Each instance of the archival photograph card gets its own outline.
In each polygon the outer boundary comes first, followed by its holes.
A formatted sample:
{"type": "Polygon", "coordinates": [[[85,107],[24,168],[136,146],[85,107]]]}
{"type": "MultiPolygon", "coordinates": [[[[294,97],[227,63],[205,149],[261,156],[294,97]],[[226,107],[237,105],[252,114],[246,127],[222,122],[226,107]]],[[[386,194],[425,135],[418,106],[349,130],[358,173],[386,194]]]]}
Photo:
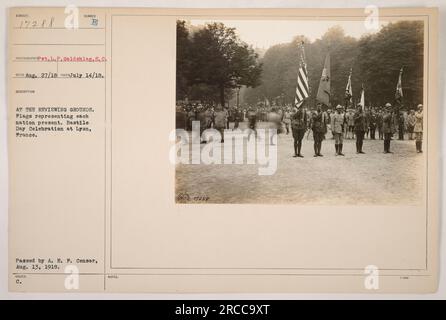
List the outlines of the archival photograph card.
{"type": "Polygon", "coordinates": [[[66,7],[10,7],[7,64],[9,191],[9,291],[17,292],[291,293],[296,292],[429,293],[438,290],[439,149],[438,106],[438,21],[436,8],[281,9],[187,9],[66,7]]]}

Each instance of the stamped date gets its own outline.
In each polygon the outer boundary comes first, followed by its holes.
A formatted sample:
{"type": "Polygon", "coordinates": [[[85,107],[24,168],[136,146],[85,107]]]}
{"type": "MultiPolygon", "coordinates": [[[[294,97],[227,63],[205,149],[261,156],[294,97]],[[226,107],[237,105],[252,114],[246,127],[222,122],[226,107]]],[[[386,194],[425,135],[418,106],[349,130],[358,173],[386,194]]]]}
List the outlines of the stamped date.
{"type": "Polygon", "coordinates": [[[176,197],[176,201],[181,203],[194,202],[205,202],[209,201],[210,198],[207,195],[203,194],[191,195],[188,193],[179,193],[176,197]]]}

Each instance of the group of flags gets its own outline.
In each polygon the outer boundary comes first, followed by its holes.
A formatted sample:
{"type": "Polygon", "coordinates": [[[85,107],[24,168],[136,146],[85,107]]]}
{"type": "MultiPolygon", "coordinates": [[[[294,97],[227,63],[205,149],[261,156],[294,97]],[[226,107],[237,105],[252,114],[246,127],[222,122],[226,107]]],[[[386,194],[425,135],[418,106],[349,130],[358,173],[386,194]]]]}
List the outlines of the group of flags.
{"type": "MultiPolygon", "coordinates": [[[[295,105],[298,106],[302,104],[306,98],[310,96],[307,68],[305,60],[304,43],[302,42],[299,46],[301,50],[300,54],[299,67],[297,77],[297,82],[295,100],[295,105]]],[[[318,102],[322,103],[326,105],[330,105],[330,63],[330,55],[327,53],[325,60],[324,67],[322,73],[316,98],[318,102]]],[[[352,76],[352,68],[350,71],[346,87],[345,94],[346,107],[353,105],[352,76]]],[[[401,105],[403,96],[402,85],[402,81],[403,67],[400,71],[395,94],[395,103],[401,105]]],[[[362,84],[359,104],[363,107],[365,106],[365,94],[364,85],[362,84]]]]}

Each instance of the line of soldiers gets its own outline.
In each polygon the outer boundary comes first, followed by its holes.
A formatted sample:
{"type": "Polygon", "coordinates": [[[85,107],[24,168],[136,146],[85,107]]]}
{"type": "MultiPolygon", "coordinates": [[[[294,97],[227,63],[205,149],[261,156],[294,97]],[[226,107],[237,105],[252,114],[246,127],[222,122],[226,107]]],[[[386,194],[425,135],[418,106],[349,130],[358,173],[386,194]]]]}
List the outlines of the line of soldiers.
{"type": "MultiPolygon", "coordinates": [[[[291,125],[294,142],[294,157],[303,157],[301,152],[302,140],[306,131],[311,129],[313,133],[314,147],[314,157],[322,157],[321,150],[322,144],[329,126],[335,142],[335,155],[344,156],[343,149],[343,137],[356,137],[356,154],[364,154],[363,147],[364,135],[370,131],[371,139],[375,139],[375,132],[378,127],[379,138],[384,140],[384,154],[392,153],[390,149],[391,140],[396,130],[395,122],[401,120],[400,112],[393,109],[391,104],[387,103],[383,109],[376,114],[367,114],[359,103],[355,112],[348,111],[344,113],[344,107],[338,105],[334,114],[331,114],[326,111],[322,111],[322,105],[318,104],[315,112],[311,113],[310,120],[308,114],[301,105],[295,108],[291,116],[291,125]]],[[[410,128],[409,135],[411,140],[412,134],[415,133],[416,144],[416,149],[417,153],[422,153],[423,111],[423,106],[419,104],[416,111],[411,112],[408,118],[412,127],[410,128]]],[[[403,140],[404,130],[401,134],[402,129],[399,129],[399,139],[403,140]]],[[[397,127],[402,128],[399,122],[397,127]]]]}
{"type": "MultiPolygon", "coordinates": [[[[398,132],[399,140],[404,140],[404,134],[407,130],[411,141],[415,133],[416,149],[418,153],[422,153],[423,111],[423,107],[420,103],[417,107],[417,111],[413,110],[405,117],[403,113],[392,107],[389,102],[382,108],[365,110],[359,103],[354,113],[351,109],[347,110],[339,104],[336,108],[334,113],[322,110],[322,105],[318,103],[315,111],[306,110],[302,105],[294,108],[290,106],[282,107],[274,105],[268,108],[264,107],[266,115],[262,120],[271,123],[271,128],[275,128],[280,134],[283,125],[288,135],[291,130],[294,142],[294,157],[303,157],[301,152],[302,142],[306,132],[312,131],[314,143],[314,157],[323,157],[321,152],[322,144],[326,134],[331,131],[335,144],[335,155],[344,156],[343,149],[343,139],[356,139],[356,154],[364,154],[363,147],[364,137],[370,135],[370,139],[374,140],[376,130],[378,130],[378,138],[384,140],[384,153],[391,153],[390,144],[394,134],[398,132]]],[[[234,129],[239,128],[239,123],[247,118],[249,128],[256,131],[256,124],[259,120],[259,109],[252,106],[245,108],[223,108],[221,104],[199,104],[190,105],[177,105],[177,124],[189,131],[192,130],[192,121],[200,121],[200,136],[205,129],[213,128],[219,131],[221,135],[221,142],[224,142],[224,129],[229,129],[229,122],[234,121],[234,129]]]]}

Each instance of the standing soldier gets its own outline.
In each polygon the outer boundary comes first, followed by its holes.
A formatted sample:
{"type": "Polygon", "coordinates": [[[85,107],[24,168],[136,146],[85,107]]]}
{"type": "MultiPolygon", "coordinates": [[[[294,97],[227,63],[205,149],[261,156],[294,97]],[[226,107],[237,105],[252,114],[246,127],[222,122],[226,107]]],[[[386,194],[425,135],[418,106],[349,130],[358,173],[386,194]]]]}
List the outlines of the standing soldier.
{"type": "Polygon", "coordinates": [[[404,115],[402,110],[401,109],[398,113],[398,140],[404,140],[405,122],[405,120],[404,115]]]}
{"type": "Polygon", "coordinates": [[[378,131],[380,141],[381,140],[383,139],[383,132],[382,128],[383,124],[383,111],[381,106],[376,117],[376,124],[378,131]]]}
{"type": "Polygon", "coordinates": [[[414,130],[416,141],[416,147],[417,153],[422,153],[422,144],[423,124],[423,107],[421,103],[420,105],[419,103],[417,113],[416,111],[415,116],[416,122],[415,120],[414,130]]]}
{"type": "Polygon", "coordinates": [[[326,129],[325,121],[323,111],[322,113],[322,108],[321,104],[317,104],[317,110],[312,116],[312,127],[314,143],[314,150],[315,154],[314,157],[322,157],[321,151],[322,141],[324,138],[325,133],[326,129]]]}
{"type": "Polygon", "coordinates": [[[363,110],[363,106],[360,104],[358,104],[356,113],[354,115],[354,120],[356,139],[356,153],[359,154],[363,154],[366,153],[362,151],[364,135],[366,130],[366,122],[365,115],[363,110]]]}
{"type": "Polygon", "coordinates": [[[391,104],[386,102],[385,109],[383,116],[383,129],[382,129],[384,136],[384,153],[392,153],[390,150],[390,146],[391,138],[393,134],[393,121],[391,110],[391,104]]]}
{"type": "Polygon", "coordinates": [[[415,111],[413,110],[411,110],[407,118],[407,128],[409,136],[409,140],[413,140],[414,127],[416,122],[415,111]]]}
{"type": "Polygon", "coordinates": [[[305,134],[307,127],[307,113],[303,108],[301,104],[297,109],[291,116],[291,127],[294,143],[294,153],[295,151],[294,157],[299,157],[303,158],[304,156],[301,154],[302,140],[305,134]]]}
{"type": "Polygon", "coordinates": [[[236,107],[234,107],[234,113],[233,111],[234,121],[234,129],[237,129],[239,127],[239,123],[242,119],[242,114],[240,109],[236,107]]]}
{"type": "Polygon", "coordinates": [[[332,115],[331,116],[331,129],[333,136],[335,140],[335,145],[336,155],[345,156],[342,152],[343,144],[343,128],[345,120],[345,117],[343,113],[341,113],[342,109],[342,106],[338,105],[336,108],[336,112],[332,115]]]}
{"type": "Polygon", "coordinates": [[[256,125],[258,113],[252,106],[248,109],[247,115],[249,122],[249,128],[253,130],[257,129],[256,128],[256,125]]]}
{"type": "Polygon", "coordinates": [[[366,123],[365,130],[365,135],[368,139],[369,138],[370,128],[371,116],[371,112],[370,108],[365,108],[364,106],[364,114],[366,123]]]}
{"type": "Polygon", "coordinates": [[[212,107],[209,105],[208,105],[205,112],[206,122],[206,129],[210,129],[212,125],[213,119],[213,114],[212,107]]]}
{"type": "MultiPolygon", "coordinates": [[[[202,104],[198,104],[197,107],[197,119],[200,123],[200,137],[202,137],[203,131],[207,129],[207,124],[208,126],[207,120],[207,116],[205,108],[202,104]]],[[[202,143],[206,143],[206,141],[204,139],[200,142],[202,143]]]]}
{"type": "Polygon", "coordinates": [[[377,116],[375,110],[373,110],[371,111],[369,127],[370,129],[370,138],[371,140],[375,140],[375,136],[377,123],[377,116]]]}
{"type": "Polygon", "coordinates": [[[218,104],[214,113],[214,121],[215,129],[219,131],[221,135],[221,143],[225,142],[224,141],[224,130],[226,127],[228,115],[227,111],[223,109],[223,107],[219,104],[218,104]]]}

